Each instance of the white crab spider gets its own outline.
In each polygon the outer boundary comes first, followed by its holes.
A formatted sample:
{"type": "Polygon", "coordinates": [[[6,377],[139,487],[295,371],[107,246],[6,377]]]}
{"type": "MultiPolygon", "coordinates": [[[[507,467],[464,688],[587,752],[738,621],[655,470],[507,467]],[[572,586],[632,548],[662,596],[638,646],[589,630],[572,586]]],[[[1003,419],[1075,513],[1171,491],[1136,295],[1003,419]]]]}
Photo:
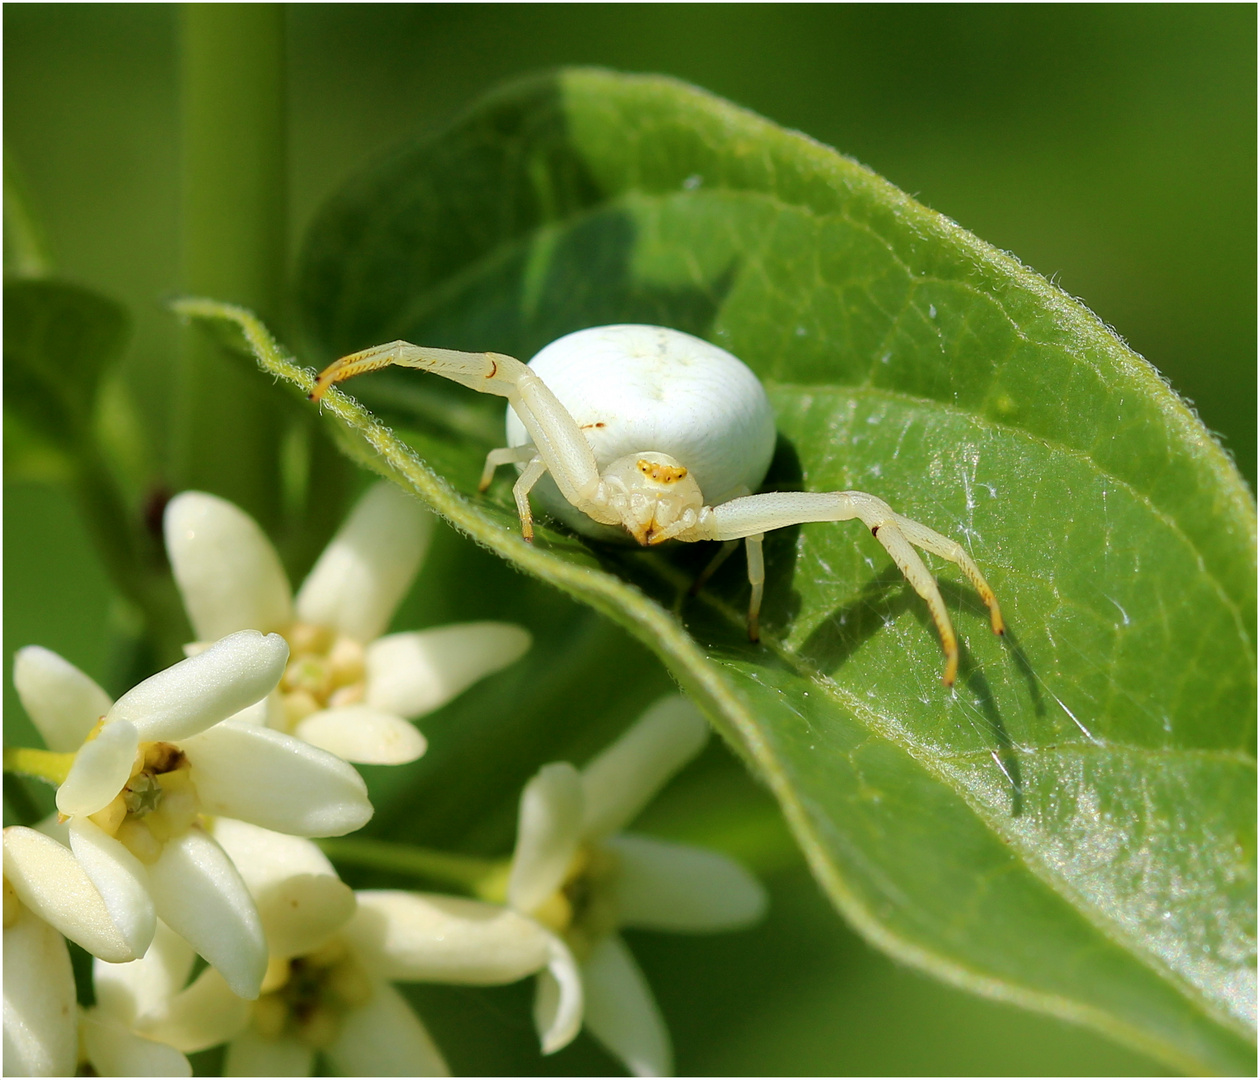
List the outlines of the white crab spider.
{"type": "Polygon", "coordinates": [[[430,371],[478,391],[508,398],[507,447],[489,452],[479,489],[486,490],[497,466],[514,462],[521,471],[513,490],[525,540],[533,540],[530,492],[549,474],[534,495],[547,509],[586,535],[605,536],[619,526],[643,546],[668,541],[745,540],[750,583],[749,634],[755,642],[764,583],[763,534],[769,530],[807,522],[859,519],[871,530],[930,608],[947,658],[943,682],[952,685],[958,665],[958,645],[937,583],[914,549],[915,545],[958,565],[988,606],[995,633],[1005,631],[996,596],[961,545],[895,512],[884,501],[860,491],[755,493],[770,463],[776,436],[772,408],[758,379],[741,361],[718,347],[683,332],[655,326],[617,325],[578,330],[546,346],[526,365],[506,355],[423,348],[398,340],[341,358],[322,372],[310,399],[317,401],[331,384],[393,364],[430,371]]]}

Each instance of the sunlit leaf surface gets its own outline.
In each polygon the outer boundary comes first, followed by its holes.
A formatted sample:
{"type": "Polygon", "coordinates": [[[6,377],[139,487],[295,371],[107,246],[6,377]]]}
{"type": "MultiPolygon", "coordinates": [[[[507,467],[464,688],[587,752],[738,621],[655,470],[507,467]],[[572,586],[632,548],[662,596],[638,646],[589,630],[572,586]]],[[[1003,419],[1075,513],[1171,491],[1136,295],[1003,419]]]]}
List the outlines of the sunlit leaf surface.
{"type": "MultiPolygon", "coordinates": [[[[767,486],[866,490],[967,545],[1000,596],[1012,634],[994,639],[980,603],[951,566],[938,569],[965,650],[957,688],[941,687],[939,647],[921,603],[860,525],[813,524],[771,536],[762,644],[746,642],[744,569],[733,558],[697,599],[686,590],[709,553],[605,549],[544,528],[532,549],[520,540],[505,475],[484,498],[474,492],[485,451],[501,442],[502,403],[411,372],[378,375],[347,386],[394,430],[334,392],[325,408],[345,423],[360,454],[389,466],[459,527],[509,560],[612,616],[656,652],[774,792],[815,873],[840,909],[881,948],[963,986],[1093,1024],[1186,1070],[1251,1071],[1255,1058],[1255,505],[1220,448],[1149,367],[1085,309],[1018,264],[830,150],[678,83],[578,70],[516,85],[487,100],[439,138],[407,149],[359,178],[325,209],[308,238],[301,273],[310,362],[399,337],[429,345],[529,355],[562,333],[585,326],[637,320],[699,333],[736,353],[763,377],[778,416],[781,443],[767,486]]],[[[267,365],[311,385],[258,339],[267,365]]]]}

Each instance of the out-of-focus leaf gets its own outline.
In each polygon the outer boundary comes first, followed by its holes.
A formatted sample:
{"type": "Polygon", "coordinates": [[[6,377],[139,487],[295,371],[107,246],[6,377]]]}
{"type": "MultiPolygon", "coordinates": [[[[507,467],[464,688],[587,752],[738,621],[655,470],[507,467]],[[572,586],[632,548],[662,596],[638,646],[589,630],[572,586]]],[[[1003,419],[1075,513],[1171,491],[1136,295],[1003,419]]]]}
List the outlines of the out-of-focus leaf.
{"type": "Polygon", "coordinates": [[[24,421],[60,445],[73,445],[81,438],[90,422],[97,389],[103,370],[117,356],[128,334],[128,318],[120,305],[93,291],[68,283],[45,279],[13,281],[4,286],[4,389],[6,409],[20,413],[24,421]]]}
{"type": "MultiPolygon", "coordinates": [[[[997,589],[1013,632],[1005,644],[990,636],[982,608],[950,567],[940,571],[965,650],[958,689],[940,688],[938,647],[922,606],[871,538],[855,526],[812,524],[770,537],[763,644],[744,639],[745,580],[733,559],[698,600],[685,593],[706,553],[620,553],[545,529],[534,548],[521,543],[503,480],[486,499],[473,494],[499,399],[477,412],[466,391],[405,372],[352,385],[396,423],[408,446],[339,393],[326,402],[360,446],[474,538],[616,619],[654,649],[773,789],[817,876],[842,911],[881,948],[966,988],[1087,1022],[1190,1070],[1248,1071],[1254,1066],[1255,504],[1220,448],[1153,370],[1084,308],[1021,266],[836,153],[678,83],[579,70],[518,85],[490,98],[442,136],[402,152],[346,189],[315,223],[302,263],[303,306],[317,360],[397,337],[439,346],[529,354],[563,332],[598,323],[645,320],[700,333],[739,354],[765,381],[779,420],[781,447],[767,487],[872,490],[906,514],[963,540],[997,589]],[[431,403],[407,420],[407,400],[422,393],[431,403]],[[448,421],[446,401],[475,411],[448,421]]],[[[271,354],[266,365],[309,389],[310,379],[271,354]]]]}

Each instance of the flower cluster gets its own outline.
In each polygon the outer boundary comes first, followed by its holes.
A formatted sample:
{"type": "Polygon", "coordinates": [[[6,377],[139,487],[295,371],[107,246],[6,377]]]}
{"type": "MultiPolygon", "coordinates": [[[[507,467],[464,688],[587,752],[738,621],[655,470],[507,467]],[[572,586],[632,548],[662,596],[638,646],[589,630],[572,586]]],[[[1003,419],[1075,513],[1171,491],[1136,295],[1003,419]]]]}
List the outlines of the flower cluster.
{"type": "Polygon", "coordinates": [[[14,659],[15,688],[48,749],[6,749],[6,767],[55,782],[57,815],[36,826],[4,829],[4,1046],[6,1075],[68,1075],[84,1064],[98,1075],[192,1075],[187,1054],[226,1044],[226,1075],[312,1075],[320,1053],[342,1075],[449,1075],[443,1054],[394,983],[501,984],[536,977],[534,1018],[544,1054],[566,1047],[584,1027],[637,1076],[671,1071],[670,1039],[646,982],[617,931],[623,926],[687,932],[732,929],[759,919],[766,901],[758,882],[724,855],[622,832],[667,780],[700,750],[709,731],[694,707],[675,695],[658,702],[615,743],[580,770],[565,762],[545,765],[522,792],[515,852],[466,884],[473,896],[349,888],[313,838],[346,836],[372,815],[365,784],[350,762],[402,764],[423,754],[425,743],[411,721],[523,654],[531,639],[519,626],[481,623],[408,633],[383,634],[418,568],[432,522],[396,489],[381,483],[367,493],[293,599],[275,551],[251,518],[215,496],[186,492],[169,505],[164,525],[171,562],[197,638],[185,659],[139,683],[115,702],[85,674],[46,648],[26,647],[14,659]],[[66,939],[93,955],[94,1005],[80,1008],[66,939]]]}
{"type": "Polygon", "coordinates": [[[163,520],[167,551],[195,633],[203,643],[244,628],[280,633],[289,642],[290,660],[279,683],[252,717],[358,764],[400,764],[422,756],[426,740],[409,721],[437,709],[479,679],[517,660],[530,648],[530,634],[518,625],[483,622],[384,635],[396,608],[410,588],[427,548],[433,528],[433,516],[393,484],[379,482],[368,491],[318,560],[294,598],[277,553],[255,521],[227,501],[199,492],[182,493],[169,503],[163,520]]]}

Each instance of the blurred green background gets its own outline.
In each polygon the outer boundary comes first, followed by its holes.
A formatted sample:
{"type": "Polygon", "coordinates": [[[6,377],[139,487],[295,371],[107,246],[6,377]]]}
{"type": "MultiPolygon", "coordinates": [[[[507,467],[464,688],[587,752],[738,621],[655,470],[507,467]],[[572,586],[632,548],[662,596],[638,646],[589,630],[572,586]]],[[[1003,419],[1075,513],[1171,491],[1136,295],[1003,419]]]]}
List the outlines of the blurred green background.
{"type": "MultiPolygon", "coordinates": [[[[978,7],[726,5],[323,5],[288,7],[290,248],[321,201],[359,167],[403,138],[438,129],[485,88],[518,74],[560,64],[597,64],[682,77],[840,149],[1080,297],[1191,400],[1255,487],[1256,466],[1256,9],[1249,6],[978,7]]],[[[180,289],[178,9],[169,5],[31,5],[4,7],[5,145],[47,235],[58,273],[123,301],[136,324],[119,376],[135,403],[136,445],[156,485],[168,458],[179,328],[161,303],[180,289]]],[[[678,940],[642,935],[633,942],[666,1011],[683,1071],[730,1073],[1145,1074],[1158,1067],[1079,1029],[959,994],[884,959],[842,927],[778,832],[761,863],[774,897],[768,928],[736,938],[678,940]]],[[[5,476],[5,659],[24,643],[39,642],[65,654],[116,692],[118,605],[70,500],[25,457],[22,472],[5,476]]],[[[419,997],[457,1071],[493,1072],[507,1060],[486,1049],[456,1050],[461,1032],[496,1032],[505,1044],[529,1043],[523,992],[426,989],[419,997]]],[[[712,748],[650,818],[659,831],[682,836],[711,784],[758,820],[773,821],[768,802],[719,748],[712,748]]],[[[585,1041],[536,1070],[603,1071],[611,1064],[585,1041]]],[[[476,617],[464,610],[412,604],[420,621],[476,617]]],[[[446,534],[419,588],[438,588],[441,552],[459,544],[446,534]]],[[[6,736],[23,723],[6,684],[6,736]]]]}

